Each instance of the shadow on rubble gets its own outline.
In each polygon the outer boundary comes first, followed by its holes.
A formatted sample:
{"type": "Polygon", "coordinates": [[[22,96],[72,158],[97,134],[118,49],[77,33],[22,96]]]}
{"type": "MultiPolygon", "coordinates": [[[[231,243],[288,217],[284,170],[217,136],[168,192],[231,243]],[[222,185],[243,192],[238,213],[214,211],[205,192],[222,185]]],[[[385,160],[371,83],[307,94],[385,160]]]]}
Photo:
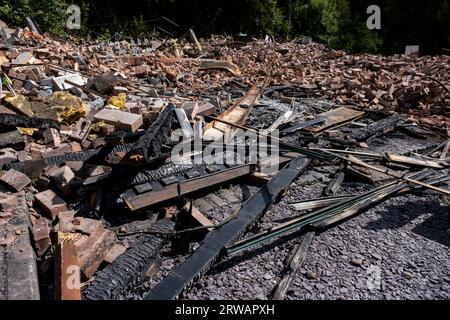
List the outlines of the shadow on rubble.
{"type": "Polygon", "coordinates": [[[416,225],[412,230],[414,233],[444,245],[450,247],[450,225],[449,206],[447,205],[442,206],[438,201],[434,200],[428,201],[410,201],[386,206],[384,209],[377,213],[382,216],[378,220],[369,222],[365,227],[366,229],[375,230],[398,229],[413,221],[422,215],[427,213],[431,213],[431,216],[421,223],[416,225]]]}

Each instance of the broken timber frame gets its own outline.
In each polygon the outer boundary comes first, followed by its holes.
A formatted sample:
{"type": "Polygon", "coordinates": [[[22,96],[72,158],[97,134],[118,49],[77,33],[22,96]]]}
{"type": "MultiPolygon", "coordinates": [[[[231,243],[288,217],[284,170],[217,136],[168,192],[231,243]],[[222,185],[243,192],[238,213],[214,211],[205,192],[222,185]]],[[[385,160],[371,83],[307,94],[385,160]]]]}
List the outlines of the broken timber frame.
{"type": "Polygon", "coordinates": [[[223,249],[228,245],[234,242],[263,215],[268,206],[274,202],[278,196],[297,176],[305,171],[311,162],[311,160],[305,157],[298,157],[292,161],[261,189],[244,203],[234,219],[225,224],[219,229],[211,231],[205,238],[203,242],[194,254],[183,263],[175,267],[145,298],[147,300],[157,300],[174,299],[188,286],[200,278],[202,274],[206,273],[221,256],[223,249]]]}

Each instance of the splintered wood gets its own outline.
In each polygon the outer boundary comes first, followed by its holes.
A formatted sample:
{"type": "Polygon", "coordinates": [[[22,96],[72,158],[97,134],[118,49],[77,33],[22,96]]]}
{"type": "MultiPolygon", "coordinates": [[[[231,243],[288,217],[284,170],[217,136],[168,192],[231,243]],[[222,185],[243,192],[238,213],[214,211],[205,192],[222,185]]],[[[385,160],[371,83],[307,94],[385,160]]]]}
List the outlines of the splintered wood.
{"type": "MultiPolygon", "coordinates": [[[[228,122],[239,125],[243,124],[245,120],[250,113],[254,104],[256,104],[259,98],[260,98],[261,92],[257,84],[254,84],[246,94],[245,96],[240,99],[231,107],[219,116],[218,119],[227,121],[228,122]]],[[[213,121],[204,127],[204,139],[212,140],[216,140],[222,137],[225,133],[229,132],[233,128],[229,125],[217,121],[213,121]]]]}

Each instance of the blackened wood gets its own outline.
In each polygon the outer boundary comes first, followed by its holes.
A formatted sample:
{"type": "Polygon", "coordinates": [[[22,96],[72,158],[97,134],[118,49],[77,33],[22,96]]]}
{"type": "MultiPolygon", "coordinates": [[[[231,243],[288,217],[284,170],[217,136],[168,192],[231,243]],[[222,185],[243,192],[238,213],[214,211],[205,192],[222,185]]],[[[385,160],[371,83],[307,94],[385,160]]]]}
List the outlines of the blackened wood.
{"type": "Polygon", "coordinates": [[[404,116],[397,114],[392,116],[374,123],[362,128],[355,130],[352,135],[352,138],[357,141],[362,141],[366,140],[371,137],[382,134],[386,133],[393,130],[398,126],[404,121],[404,116]]]}
{"type": "Polygon", "coordinates": [[[300,157],[293,160],[262,188],[244,203],[234,219],[225,224],[219,229],[212,231],[206,236],[204,241],[194,254],[183,263],[175,267],[145,298],[148,300],[166,300],[175,298],[187,287],[191,285],[210,269],[213,264],[219,259],[222,251],[226,246],[238,240],[242,234],[260,218],[271,203],[275,201],[280,193],[301,173],[305,171],[311,162],[310,158],[300,157]]]}
{"type": "Polygon", "coordinates": [[[280,281],[276,287],[273,296],[273,300],[283,300],[287,292],[291,285],[298,270],[302,264],[306,256],[308,250],[310,246],[315,235],[314,230],[305,234],[300,244],[296,245],[293,250],[291,257],[289,260],[286,268],[284,277],[280,281]]]}

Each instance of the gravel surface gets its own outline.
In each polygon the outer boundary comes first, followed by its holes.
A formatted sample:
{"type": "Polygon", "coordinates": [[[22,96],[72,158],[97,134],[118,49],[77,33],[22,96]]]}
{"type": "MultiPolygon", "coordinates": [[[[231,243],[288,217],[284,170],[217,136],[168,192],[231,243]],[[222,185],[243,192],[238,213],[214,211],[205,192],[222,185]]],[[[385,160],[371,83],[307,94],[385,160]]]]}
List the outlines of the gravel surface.
{"type": "MultiPolygon", "coordinates": [[[[328,230],[316,236],[309,250],[305,261],[295,278],[293,285],[285,298],[291,300],[308,299],[450,299],[450,220],[448,214],[450,206],[442,197],[427,192],[424,196],[414,195],[406,195],[393,198],[334,228],[328,230]]],[[[269,299],[283,269],[285,262],[296,238],[266,246],[218,265],[194,287],[182,297],[185,299],[269,299]]],[[[262,229],[269,226],[269,221],[277,220],[294,214],[287,204],[301,194],[310,196],[319,195],[322,189],[320,183],[309,183],[310,176],[318,175],[313,171],[298,179],[282,202],[272,207],[259,225],[262,229]]],[[[355,185],[349,184],[351,189],[355,190],[355,185]]],[[[363,185],[359,189],[366,189],[363,185]]]]}

